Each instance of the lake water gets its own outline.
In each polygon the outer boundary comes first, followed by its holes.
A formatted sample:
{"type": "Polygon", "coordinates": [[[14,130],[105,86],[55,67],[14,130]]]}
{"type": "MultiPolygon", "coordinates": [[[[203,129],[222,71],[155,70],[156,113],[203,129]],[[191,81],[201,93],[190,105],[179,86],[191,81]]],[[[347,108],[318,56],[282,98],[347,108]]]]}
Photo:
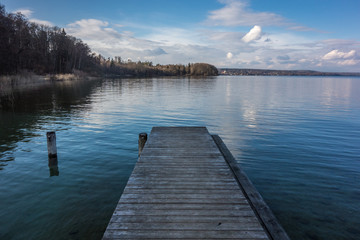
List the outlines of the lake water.
{"type": "Polygon", "coordinates": [[[219,134],[241,165],[292,239],[360,239],[360,78],[342,77],[304,77],[220,76],[206,79],[180,78],[138,79],[105,79],[70,83],[62,82],[18,95],[14,94],[14,105],[0,111],[0,239],[101,239],[102,235],[137,160],[137,148],[138,132],[149,132],[153,126],[207,126],[211,134],[219,134]],[[56,129],[58,150],[58,166],[49,165],[47,154],[45,133],[56,129]]]}

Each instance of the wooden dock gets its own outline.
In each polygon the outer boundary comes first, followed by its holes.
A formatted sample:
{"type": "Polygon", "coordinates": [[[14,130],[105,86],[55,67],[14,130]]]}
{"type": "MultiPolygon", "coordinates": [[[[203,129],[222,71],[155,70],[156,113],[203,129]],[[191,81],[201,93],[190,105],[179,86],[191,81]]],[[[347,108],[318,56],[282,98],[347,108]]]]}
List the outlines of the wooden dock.
{"type": "Polygon", "coordinates": [[[103,239],[247,239],[289,239],[259,194],[245,175],[238,166],[231,154],[218,136],[210,135],[206,127],[154,127],[129,180],[104,234],[103,239]]]}

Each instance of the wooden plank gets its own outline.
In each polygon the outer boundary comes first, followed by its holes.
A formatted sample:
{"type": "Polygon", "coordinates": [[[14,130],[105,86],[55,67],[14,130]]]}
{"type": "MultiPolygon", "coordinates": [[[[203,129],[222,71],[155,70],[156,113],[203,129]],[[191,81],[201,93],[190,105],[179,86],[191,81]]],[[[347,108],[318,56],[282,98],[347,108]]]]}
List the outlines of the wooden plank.
{"type": "Polygon", "coordinates": [[[238,190],[239,188],[238,186],[232,183],[218,183],[220,182],[215,183],[211,183],[207,182],[203,183],[196,183],[196,182],[192,184],[176,183],[172,182],[174,183],[168,184],[160,184],[160,183],[155,185],[151,183],[137,184],[138,183],[133,184],[129,183],[126,187],[133,188],[156,189],[168,188],[189,189],[209,189],[207,190],[214,189],[227,189],[238,190]]]}
{"type": "Polygon", "coordinates": [[[194,148],[194,151],[189,151],[189,149],[183,148],[179,148],[174,151],[174,149],[170,148],[144,148],[142,152],[143,155],[152,156],[179,156],[177,157],[187,156],[198,157],[196,156],[209,157],[217,157],[221,156],[221,153],[217,150],[205,148],[201,149],[197,148],[194,148]]]}
{"type": "Polygon", "coordinates": [[[173,184],[172,186],[166,185],[155,185],[157,186],[151,185],[127,185],[126,188],[135,189],[168,189],[181,190],[185,189],[190,190],[200,190],[202,189],[207,191],[208,190],[231,190],[235,191],[239,190],[239,188],[236,184],[231,185],[227,185],[223,184],[219,185],[207,183],[206,185],[202,184],[198,183],[200,184],[191,184],[186,185],[182,184],[173,184]]]}
{"type": "Polygon", "coordinates": [[[148,173],[152,173],[153,175],[160,174],[166,176],[174,174],[181,175],[197,174],[199,176],[229,176],[229,174],[228,170],[224,169],[218,169],[218,171],[215,169],[210,169],[204,168],[197,171],[196,170],[195,168],[190,168],[190,166],[188,170],[186,170],[182,168],[174,169],[165,168],[159,169],[154,167],[152,171],[150,169],[144,168],[140,168],[134,169],[134,174],[139,175],[147,175],[148,173]]]}
{"type": "Polygon", "coordinates": [[[221,223],[217,222],[203,223],[194,222],[190,223],[186,222],[182,223],[164,222],[153,222],[137,223],[117,222],[113,222],[109,224],[108,229],[116,229],[127,230],[131,229],[140,230],[194,230],[198,231],[215,230],[242,230],[249,231],[254,230],[261,231],[262,229],[261,225],[257,222],[247,222],[246,224],[240,225],[240,227],[238,223],[221,223]]]}
{"type": "Polygon", "coordinates": [[[186,173],[187,172],[193,172],[202,173],[202,172],[206,173],[210,172],[217,173],[217,172],[222,173],[229,173],[229,169],[224,166],[215,166],[217,167],[211,166],[205,166],[200,168],[195,166],[189,165],[185,167],[181,167],[175,166],[172,167],[164,166],[160,168],[155,166],[143,166],[139,165],[132,171],[137,172],[144,172],[163,173],[182,172],[186,173]]]}
{"type": "Polygon", "coordinates": [[[202,148],[211,147],[216,147],[216,144],[212,141],[211,137],[206,139],[187,135],[189,136],[183,136],[175,138],[167,139],[162,138],[164,137],[158,137],[156,138],[152,137],[147,143],[148,147],[153,148],[168,148],[175,149],[183,147],[190,148],[194,148],[198,147],[202,148]],[[196,140],[197,142],[195,146],[193,144],[193,140],[196,140]],[[180,143],[182,144],[177,144],[180,142],[178,141],[184,141],[180,143]],[[185,141],[182,140],[187,140],[185,141]]]}
{"type": "Polygon", "coordinates": [[[247,199],[244,195],[226,162],[222,153],[205,127],[154,127],[151,132],[115,210],[105,233],[102,239],[244,239],[268,239],[267,233],[261,225],[247,199]]]}
{"type": "Polygon", "coordinates": [[[200,198],[215,199],[223,199],[224,201],[228,199],[238,199],[240,200],[246,198],[239,192],[234,192],[233,194],[221,195],[217,195],[213,194],[211,195],[207,193],[202,193],[202,194],[194,192],[194,193],[189,194],[185,194],[173,193],[175,194],[168,193],[164,194],[160,193],[160,194],[156,193],[148,194],[142,194],[140,197],[139,194],[131,194],[129,193],[123,196],[122,199],[135,198],[140,199],[144,198],[145,199],[149,198],[156,199],[163,199],[161,198],[170,199],[196,199],[200,198]]]}
{"type": "Polygon", "coordinates": [[[126,209],[128,210],[118,210],[116,209],[113,214],[114,215],[119,215],[123,216],[127,215],[134,216],[140,215],[141,216],[161,216],[165,214],[168,216],[174,215],[177,216],[187,216],[190,218],[193,216],[226,216],[243,217],[241,216],[248,217],[252,217],[253,215],[252,209],[245,210],[243,209],[239,211],[219,210],[205,209],[206,210],[200,209],[196,210],[178,210],[174,209],[170,211],[158,210],[148,209],[144,211],[141,212],[136,209],[132,210],[126,209]]]}
{"type": "MultiPolygon", "coordinates": [[[[160,173],[162,172],[153,173],[145,171],[140,171],[142,172],[137,172],[133,174],[134,175],[129,178],[130,183],[132,181],[137,181],[138,177],[140,182],[141,179],[147,178],[150,179],[155,179],[159,176],[158,180],[169,178],[178,178],[179,180],[175,182],[173,181],[174,184],[178,184],[183,182],[180,180],[192,178],[194,179],[194,181],[197,179],[205,179],[203,178],[212,179],[219,178],[219,180],[223,180],[225,179],[230,180],[227,182],[232,182],[236,185],[236,181],[232,181],[228,178],[232,177],[231,173],[223,172],[216,173],[208,172],[201,172],[197,175],[196,172],[186,172],[182,171],[174,172],[169,172],[162,174],[160,173]]],[[[213,185],[219,184],[220,183],[212,182],[208,182],[208,184],[213,185]]]]}
{"type": "MultiPolygon", "coordinates": [[[[224,200],[220,199],[200,198],[185,198],[187,199],[171,198],[154,199],[152,198],[121,198],[121,199],[118,204],[129,203],[137,204],[140,203],[148,203],[165,204],[169,203],[180,204],[202,204],[200,203],[207,204],[217,204],[228,203],[230,204],[247,203],[247,201],[244,197],[244,199],[228,199],[224,200]]],[[[166,214],[166,212],[163,213],[166,214]]],[[[255,217],[255,215],[252,216],[255,217]]]]}
{"type": "Polygon", "coordinates": [[[213,168],[215,167],[221,169],[226,169],[221,162],[214,162],[205,161],[199,162],[186,162],[184,161],[176,163],[177,162],[165,162],[163,163],[154,161],[153,163],[143,162],[138,162],[137,165],[138,167],[142,167],[149,168],[149,167],[160,168],[164,167],[165,168],[179,168],[183,169],[192,166],[190,167],[197,168],[213,168]],[[191,164],[190,166],[188,165],[191,164]]]}
{"type": "Polygon", "coordinates": [[[176,162],[180,161],[191,162],[223,162],[224,160],[222,155],[215,156],[211,158],[207,157],[203,157],[199,156],[195,157],[191,156],[151,156],[143,155],[138,161],[140,162],[145,161],[143,162],[153,161],[157,161],[159,162],[164,161],[165,163],[168,162],[176,162]]]}
{"type": "MultiPolygon", "coordinates": [[[[148,182],[160,183],[165,182],[169,183],[173,183],[173,179],[169,176],[158,177],[154,176],[148,176],[138,175],[137,179],[132,178],[127,182],[129,183],[144,182],[144,183],[148,182]]],[[[193,177],[184,177],[178,178],[178,181],[182,183],[191,183],[197,182],[195,183],[204,182],[206,183],[213,180],[213,176],[202,176],[204,177],[199,176],[195,176],[193,177]]],[[[218,178],[218,183],[233,182],[233,181],[226,176],[223,176],[219,175],[218,178]]]]}
{"type": "Polygon", "coordinates": [[[171,164],[186,167],[185,165],[192,164],[196,166],[196,165],[205,166],[219,166],[217,165],[223,166],[223,158],[222,160],[218,160],[214,158],[209,159],[209,158],[205,160],[201,159],[192,160],[188,160],[184,158],[182,160],[180,159],[174,158],[158,157],[158,159],[154,160],[150,158],[145,158],[145,157],[138,160],[139,164],[147,164],[160,165],[164,164],[164,166],[171,164]]]}
{"type": "MultiPolygon", "coordinates": [[[[194,189],[185,189],[177,188],[179,189],[169,188],[126,188],[123,193],[125,194],[130,193],[141,193],[145,194],[152,193],[180,193],[178,194],[184,193],[182,194],[194,193],[194,189]]],[[[231,190],[220,188],[216,189],[196,189],[196,192],[199,193],[217,194],[219,195],[226,194],[230,194],[234,192],[234,189],[229,189],[231,190]]]]}
{"type": "Polygon", "coordinates": [[[168,163],[163,163],[165,164],[157,163],[152,163],[154,164],[149,163],[145,163],[141,162],[142,163],[137,164],[137,169],[139,168],[148,171],[152,171],[153,169],[157,170],[161,170],[164,171],[164,167],[166,171],[175,170],[175,171],[182,170],[186,171],[187,169],[196,171],[197,170],[204,170],[202,169],[217,171],[215,170],[219,170],[228,171],[228,167],[223,165],[219,162],[216,164],[211,165],[207,165],[195,163],[183,162],[183,164],[179,163],[180,164],[168,163]]]}
{"type": "MultiPolygon", "coordinates": [[[[164,177],[169,177],[173,176],[174,178],[179,177],[189,177],[193,176],[196,177],[196,176],[200,178],[205,177],[213,177],[213,179],[219,177],[219,178],[222,177],[231,176],[231,175],[225,172],[224,173],[218,172],[220,173],[214,173],[202,172],[196,175],[196,172],[175,172],[173,173],[168,173],[161,175],[164,177]]],[[[147,174],[147,172],[139,172],[133,175],[136,177],[143,177],[148,176],[153,177],[160,174],[155,173],[147,174]]],[[[208,184],[217,184],[211,182],[208,184]]],[[[175,184],[179,182],[174,182],[175,184]]]]}
{"type": "Polygon", "coordinates": [[[171,209],[180,210],[205,210],[209,209],[216,210],[251,210],[250,206],[246,204],[227,204],[223,203],[215,204],[160,204],[162,205],[147,203],[145,204],[122,204],[117,206],[116,210],[127,209],[135,209],[140,211],[143,210],[151,209],[156,210],[173,210],[171,209]]]}
{"type": "Polygon", "coordinates": [[[243,226],[250,223],[255,223],[253,222],[259,223],[258,219],[251,217],[229,216],[193,216],[190,218],[187,216],[164,215],[160,216],[133,215],[129,216],[129,215],[124,216],[120,215],[114,215],[109,222],[114,222],[137,223],[142,223],[153,222],[162,223],[166,222],[173,223],[215,223],[219,224],[230,223],[235,223],[243,226]]]}
{"type": "Polygon", "coordinates": [[[117,238],[143,239],[151,238],[166,239],[171,239],[194,238],[217,239],[225,238],[242,239],[244,238],[249,239],[267,239],[267,236],[262,229],[262,231],[246,231],[234,230],[230,231],[216,230],[196,231],[188,230],[186,231],[176,230],[129,230],[111,229],[108,229],[105,234],[105,239],[114,237],[117,238]]]}

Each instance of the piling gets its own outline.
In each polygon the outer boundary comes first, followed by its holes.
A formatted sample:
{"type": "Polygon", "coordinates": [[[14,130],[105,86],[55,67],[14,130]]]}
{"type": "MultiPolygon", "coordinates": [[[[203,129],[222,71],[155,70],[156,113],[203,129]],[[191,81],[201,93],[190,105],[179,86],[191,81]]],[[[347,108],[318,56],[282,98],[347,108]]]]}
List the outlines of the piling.
{"type": "Polygon", "coordinates": [[[56,136],[55,132],[48,132],[46,133],[47,139],[48,156],[50,158],[56,158],[57,156],[56,138],[56,136]]]}
{"type": "Polygon", "coordinates": [[[140,133],[139,136],[138,145],[139,151],[138,155],[139,157],[144,147],[147,140],[147,133],[140,133]]]}

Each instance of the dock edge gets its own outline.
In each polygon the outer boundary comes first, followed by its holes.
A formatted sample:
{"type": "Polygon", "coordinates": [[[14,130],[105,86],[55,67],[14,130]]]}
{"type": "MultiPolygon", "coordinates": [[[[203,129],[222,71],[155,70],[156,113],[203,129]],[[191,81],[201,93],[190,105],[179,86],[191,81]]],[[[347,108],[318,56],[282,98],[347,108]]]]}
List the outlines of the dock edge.
{"type": "Polygon", "coordinates": [[[230,151],[226,146],[222,140],[218,135],[211,135],[214,141],[222,154],[223,155],[242,191],[256,215],[262,225],[267,233],[270,239],[277,240],[291,240],[276,218],[275,216],[264,200],[260,194],[249,179],[244,171],[240,168],[238,163],[230,151]]]}

